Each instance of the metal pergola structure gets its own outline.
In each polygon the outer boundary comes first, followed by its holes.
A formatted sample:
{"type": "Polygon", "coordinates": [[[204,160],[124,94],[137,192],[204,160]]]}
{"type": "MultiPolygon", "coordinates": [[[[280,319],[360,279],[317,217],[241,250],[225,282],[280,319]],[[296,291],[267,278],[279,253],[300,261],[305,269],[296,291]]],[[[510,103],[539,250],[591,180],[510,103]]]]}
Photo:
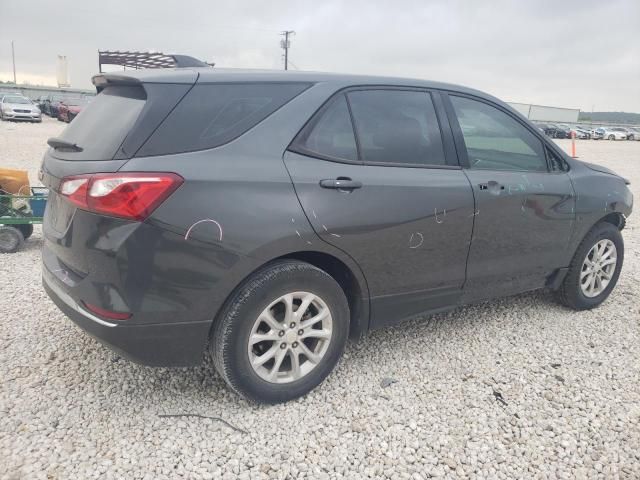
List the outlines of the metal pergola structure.
{"type": "Polygon", "coordinates": [[[214,63],[205,63],[191,57],[180,55],[166,54],[159,52],[119,51],[98,50],[99,70],[101,74],[103,65],[115,65],[122,66],[124,71],[128,68],[133,69],[160,68],[166,68],[206,66],[214,66],[214,63]]]}

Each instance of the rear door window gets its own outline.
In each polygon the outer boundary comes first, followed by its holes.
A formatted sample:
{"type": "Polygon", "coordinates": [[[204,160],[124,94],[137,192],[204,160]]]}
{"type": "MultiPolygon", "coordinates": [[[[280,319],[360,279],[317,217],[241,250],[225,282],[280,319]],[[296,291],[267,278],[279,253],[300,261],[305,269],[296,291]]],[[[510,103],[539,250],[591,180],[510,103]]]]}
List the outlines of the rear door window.
{"type": "Polygon", "coordinates": [[[91,103],[87,105],[74,121],[68,125],[59,138],[68,142],[73,143],[82,148],[82,152],[66,152],[52,149],[52,155],[57,158],[68,160],[111,160],[136,121],[145,104],[146,96],[143,88],[136,86],[109,86],[97,95],[91,103]]]}
{"type": "Polygon", "coordinates": [[[358,155],[354,132],[346,99],[343,93],[333,98],[330,102],[303,130],[296,139],[291,149],[303,154],[331,160],[343,160],[354,162],[358,160],[358,155]]]}
{"type": "Polygon", "coordinates": [[[308,83],[235,83],[231,84],[196,84],[137,153],[136,156],[149,156],[194,151],[212,148],[225,144],[246,132],[293,98],[309,87],[308,83]]]}
{"type": "Polygon", "coordinates": [[[416,165],[446,165],[440,129],[432,100],[429,92],[381,89],[373,90],[352,91],[347,94],[351,108],[360,149],[361,158],[365,164],[416,165]]]}

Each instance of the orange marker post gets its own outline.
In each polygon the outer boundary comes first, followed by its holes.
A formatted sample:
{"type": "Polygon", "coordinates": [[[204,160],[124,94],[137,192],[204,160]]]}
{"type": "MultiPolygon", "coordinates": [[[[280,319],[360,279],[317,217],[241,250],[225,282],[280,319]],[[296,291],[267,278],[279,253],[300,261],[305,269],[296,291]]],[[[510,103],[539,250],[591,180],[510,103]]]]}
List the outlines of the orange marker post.
{"type": "Polygon", "coordinates": [[[576,151],[576,145],[575,143],[576,133],[575,131],[571,131],[572,147],[571,145],[572,151],[572,155],[571,153],[572,158],[577,158],[576,151]]]}

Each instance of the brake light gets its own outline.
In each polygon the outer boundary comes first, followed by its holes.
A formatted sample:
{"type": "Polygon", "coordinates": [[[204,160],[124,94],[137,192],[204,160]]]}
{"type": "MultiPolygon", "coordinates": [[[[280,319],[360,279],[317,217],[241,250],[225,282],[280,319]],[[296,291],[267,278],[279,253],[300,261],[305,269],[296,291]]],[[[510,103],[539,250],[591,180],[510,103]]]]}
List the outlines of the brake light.
{"type": "Polygon", "coordinates": [[[170,195],[183,183],[183,178],[173,173],[135,173],[128,172],[124,173],[84,175],[64,178],[61,184],[60,194],[82,209],[92,212],[138,221],[143,221],[170,195]]]}

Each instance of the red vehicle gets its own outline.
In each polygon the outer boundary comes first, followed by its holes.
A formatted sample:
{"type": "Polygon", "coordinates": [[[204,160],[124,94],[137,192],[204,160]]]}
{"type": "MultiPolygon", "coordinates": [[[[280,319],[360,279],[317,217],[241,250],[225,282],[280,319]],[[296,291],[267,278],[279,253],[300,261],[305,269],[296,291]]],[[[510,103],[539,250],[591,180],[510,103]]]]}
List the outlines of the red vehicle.
{"type": "Polygon", "coordinates": [[[61,100],[61,101],[58,107],[58,113],[57,118],[59,121],[63,121],[69,124],[92,99],[88,97],[83,97],[81,98],[73,98],[61,100]]]}

